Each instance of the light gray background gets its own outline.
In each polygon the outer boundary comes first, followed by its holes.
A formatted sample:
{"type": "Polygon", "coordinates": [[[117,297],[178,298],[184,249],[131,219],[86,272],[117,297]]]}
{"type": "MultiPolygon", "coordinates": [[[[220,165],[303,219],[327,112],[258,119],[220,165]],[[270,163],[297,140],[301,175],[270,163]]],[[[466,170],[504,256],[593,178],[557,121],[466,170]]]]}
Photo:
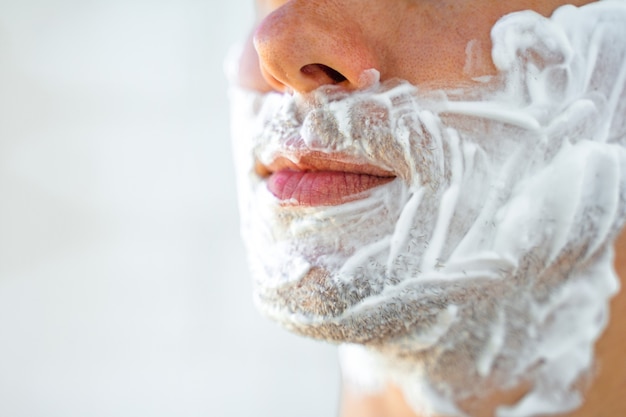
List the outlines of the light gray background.
{"type": "Polygon", "coordinates": [[[205,416],[331,417],[336,414],[339,380],[334,347],[293,336],[258,315],[252,306],[250,285],[238,232],[234,183],[229,141],[225,78],[221,66],[229,46],[244,35],[252,20],[251,0],[33,0],[0,2],[0,417],[205,416]]]}

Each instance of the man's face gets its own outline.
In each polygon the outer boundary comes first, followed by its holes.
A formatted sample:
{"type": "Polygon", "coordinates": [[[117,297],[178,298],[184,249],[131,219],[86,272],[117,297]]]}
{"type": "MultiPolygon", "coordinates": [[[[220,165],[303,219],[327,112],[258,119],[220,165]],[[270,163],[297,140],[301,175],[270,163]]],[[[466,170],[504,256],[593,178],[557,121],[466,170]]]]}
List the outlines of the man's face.
{"type": "Polygon", "coordinates": [[[623,16],[609,6],[585,10],[562,8],[551,20],[547,18],[562,1],[291,0],[259,3],[260,20],[251,43],[243,48],[237,81],[242,90],[233,91],[233,120],[244,239],[248,247],[258,306],[267,314],[299,333],[332,341],[362,344],[413,364],[436,391],[458,398],[496,384],[506,384],[528,372],[554,372],[545,355],[561,342],[584,349],[579,359],[557,384],[568,386],[589,363],[591,345],[601,330],[608,296],[616,290],[606,250],[624,217],[625,174],[619,169],[626,161],[620,139],[625,127],[612,116],[624,113],[624,101],[612,93],[623,63],[613,59],[615,45],[622,43],[623,16]],[[507,13],[530,8],[540,13],[516,13],[498,21],[507,13]],[[570,329],[574,321],[585,331],[570,329]]]}

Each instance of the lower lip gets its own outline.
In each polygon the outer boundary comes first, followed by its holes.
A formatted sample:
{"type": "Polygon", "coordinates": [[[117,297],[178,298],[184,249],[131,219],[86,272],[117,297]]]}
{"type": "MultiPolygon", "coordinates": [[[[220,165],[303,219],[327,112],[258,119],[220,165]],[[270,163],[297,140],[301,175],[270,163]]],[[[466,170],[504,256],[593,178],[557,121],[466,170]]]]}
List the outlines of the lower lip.
{"type": "Polygon", "coordinates": [[[365,191],[392,181],[395,177],[383,177],[366,174],[353,173],[334,171],[303,171],[281,170],[270,175],[267,182],[268,189],[278,199],[299,205],[308,206],[326,206],[337,205],[359,199],[365,191]]]}

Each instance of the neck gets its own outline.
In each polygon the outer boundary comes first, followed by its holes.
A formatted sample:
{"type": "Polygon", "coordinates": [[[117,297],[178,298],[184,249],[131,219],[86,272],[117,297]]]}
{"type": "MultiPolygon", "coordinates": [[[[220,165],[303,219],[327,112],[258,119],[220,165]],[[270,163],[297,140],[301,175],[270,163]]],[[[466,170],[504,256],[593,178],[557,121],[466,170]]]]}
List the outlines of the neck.
{"type": "MultiPolygon", "coordinates": [[[[626,362],[623,351],[626,341],[626,291],[622,291],[611,300],[609,325],[595,346],[596,366],[589,387],[585,392],[584,404],[578,409],[560,417],[617,416],[626,416],[626,362]]],[[[407,404],[400,389],[390,384],[377,392],[364,394],[345,385],[342,395],[340,417],[434,417],[417,415],[407,404]]],[[[492,393],[464,407],[472,417],[493,417],[495,408],[499,405],[516,403],[523,395],[528,387],[524,387],[513,391],[492,393]]],[[[626,285],[626,228],[615,245],[615,269],[622,281],[622,286],[626,285]]]]}
{"type": "Polygon", "coordinates": [[[626,228],[622,233],[615,246],[615,267],[622,284],[622,291],[612,299],[609,325],[596,345],[596,360],[597,364],[596,375],[586,396],[586,400],[581,408],[570,414],[571,417],[586,417],[594,415],[603,416],[626,416],[626,398],[624,394],[626,390],[626,361],[624,357],[624,347],[626,343],[626,292],[623,288],[626,284],[626,228]]]}

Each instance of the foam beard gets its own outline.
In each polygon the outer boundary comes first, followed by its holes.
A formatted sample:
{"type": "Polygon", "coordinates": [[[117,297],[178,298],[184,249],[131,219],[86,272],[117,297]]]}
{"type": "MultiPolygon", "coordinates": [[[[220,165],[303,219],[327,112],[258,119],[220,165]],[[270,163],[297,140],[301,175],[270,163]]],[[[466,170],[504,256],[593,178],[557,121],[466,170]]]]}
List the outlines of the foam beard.
{"type": "Polygon", "coordinates": [[[374,70],[365,73],[369,86],[349,93],[336,86],[325,86],[307,95],[262,94],[232,89],[233,131],[243,232],[255,285],[255,299],[261,311],[296,332],[321,339],[364,346],[367,352],[406,393],[408,401],[425,412],[460,414],[454,404],[495,387],[513,387],[523,376],[535,387],[517,406],[498,409],[498,416],[529,416],[539,412],[563,412],[580,405],[580,395],[571,387],[592,364],[593,346],[607,321],[608,299],[619,287],[612,266],[612,243],[623,223],[626,210],[626,104],[624,87],[626,78],[626,3],[607,0],[580,8],[563,6],[549,19],[532,12],[514,13],[503,18],[492,28],[493,56],[499,75],[468,91],[424,91],[399,79],[379,83],[374,70]],[[312,153],[375,166],[395,174],[397,179],[362,193],[356,200],[333,206],[302,206],[274,197],[256,166],[269,165],[279,157],[296,162],[312,153]]]}

